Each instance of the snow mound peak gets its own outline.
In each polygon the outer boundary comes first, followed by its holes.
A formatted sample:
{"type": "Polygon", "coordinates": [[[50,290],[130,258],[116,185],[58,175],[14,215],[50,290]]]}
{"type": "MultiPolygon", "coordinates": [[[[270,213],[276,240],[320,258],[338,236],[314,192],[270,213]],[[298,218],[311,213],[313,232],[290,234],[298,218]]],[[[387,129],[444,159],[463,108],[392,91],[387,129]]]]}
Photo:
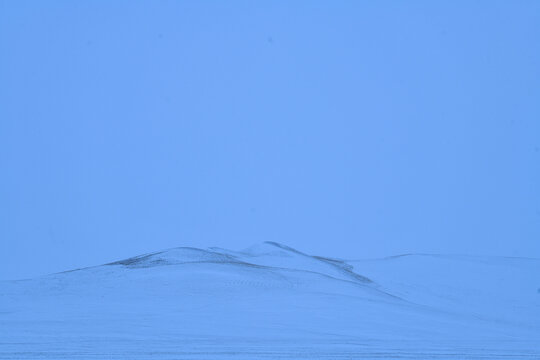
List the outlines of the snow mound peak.
{"type": "Polygon", "coordinates": [[[209,263],[225,265],[242,265],[310,272],[338,279],[364,283],[373,283],[370,279],[355,272],[352,266],[341,260],[305,254],[291,247],[275,242],[265,242],[241,251],[231,251],[214,247],[206,250],[188,247],[181,247],[133,257],[107,264],[108,265],[122,265],[128,268],[146,268],[159,266],[178,265],[193,263],[209,263]]]}

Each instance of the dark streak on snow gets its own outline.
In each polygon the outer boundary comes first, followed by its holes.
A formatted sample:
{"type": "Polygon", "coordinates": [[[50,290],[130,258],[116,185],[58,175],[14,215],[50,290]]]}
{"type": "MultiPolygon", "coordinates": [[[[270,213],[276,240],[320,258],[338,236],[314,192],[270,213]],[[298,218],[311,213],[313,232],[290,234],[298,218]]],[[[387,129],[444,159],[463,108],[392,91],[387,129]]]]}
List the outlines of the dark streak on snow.
{"type": "MultiPolygon", "coordinates": [[[[156,266],[177,265],[188,263],[204,263],[231,264],[240,265],[263,269],[288,269],[275,267],[259,265],[239,260],[235,256],[215,251],[211,251],[189,247],[180,247],[172,249],[143,255],[142,255],[106,264],[104,265],[122,265],[131,268],[147,268],[156,266]],[[199,253],[203,259],[195,261],[169,261],[161,257],[171,250],[184,250],[199,253]],[[208,260],[204,260],[205,256],[208,260]]],[[[295,254],[299,256],[306,257],[323,263],[336,270],[355,282],[366,284],[374,283],[372,280],[353,271],[353,267],[342,260],[320,256],[312,256],[301,252],[295,249],[279,243],[273,242],[265,242],[268,244],[295,254]]],[[[308,272],[316,273],[334,278],[335,277],[313,271],[308,272]]],[[[308,271],[300,269],[289,269],[291,270],[308,271]]]]}

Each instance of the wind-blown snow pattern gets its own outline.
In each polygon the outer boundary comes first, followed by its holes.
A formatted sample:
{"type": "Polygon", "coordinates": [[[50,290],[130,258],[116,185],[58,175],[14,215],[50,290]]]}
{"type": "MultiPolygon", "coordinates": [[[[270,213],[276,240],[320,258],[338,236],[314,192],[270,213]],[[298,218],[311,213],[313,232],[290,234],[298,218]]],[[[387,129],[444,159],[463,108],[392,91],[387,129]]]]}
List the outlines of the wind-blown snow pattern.
{"type": "Polygon", "coordinates": [[[267,242],[239,252],[219,248],[201,249],[182,247],[134,257],[104,265],[45,276],[37,279],[0,282],[0,359],[540,359],[540,259],[450,256],[416,254],[369,260],[345,260],[309,255],[281,244],[267,242]]]}

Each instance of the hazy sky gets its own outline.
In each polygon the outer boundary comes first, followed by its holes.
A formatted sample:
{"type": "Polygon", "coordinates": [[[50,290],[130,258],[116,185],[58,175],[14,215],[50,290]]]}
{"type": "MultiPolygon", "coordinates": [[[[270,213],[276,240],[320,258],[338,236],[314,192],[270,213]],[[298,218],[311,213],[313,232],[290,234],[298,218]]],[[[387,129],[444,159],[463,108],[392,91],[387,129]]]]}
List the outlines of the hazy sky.
{"type": "Polygon", "coordinates": [[[238,249],[266,240],[279,241],[310,253],[355,258],[418,252],[479,254],[540,257],[540,1],[244,1],[0,1],[0,279],[22,278],[91,265],[176,246],[216,246],[238,249]]]}

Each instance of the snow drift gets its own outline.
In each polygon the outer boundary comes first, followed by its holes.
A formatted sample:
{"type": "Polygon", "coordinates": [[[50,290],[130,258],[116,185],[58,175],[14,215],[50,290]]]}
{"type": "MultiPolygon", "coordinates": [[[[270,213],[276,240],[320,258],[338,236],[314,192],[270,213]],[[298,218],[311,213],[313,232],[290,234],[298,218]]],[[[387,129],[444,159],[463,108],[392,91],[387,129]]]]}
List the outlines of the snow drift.
{"type": "Polygon", "coordinates": [[[182,247],[134,257],[104,265],[45,276],[37,279],[0,282],[0,359],[254,359],[374,358],[453,359],[540,359],[540,259],[423,255],[417,254],[370,260],[344,260],[306,254],[281,244],[269,242],[241,251],[232,251],[220,248],[200,249],[182,247]]]}

